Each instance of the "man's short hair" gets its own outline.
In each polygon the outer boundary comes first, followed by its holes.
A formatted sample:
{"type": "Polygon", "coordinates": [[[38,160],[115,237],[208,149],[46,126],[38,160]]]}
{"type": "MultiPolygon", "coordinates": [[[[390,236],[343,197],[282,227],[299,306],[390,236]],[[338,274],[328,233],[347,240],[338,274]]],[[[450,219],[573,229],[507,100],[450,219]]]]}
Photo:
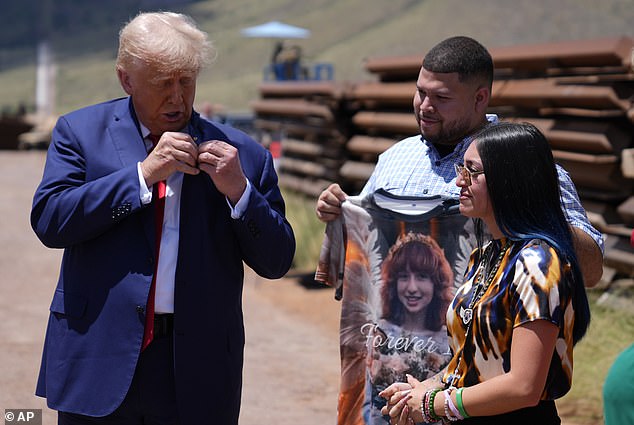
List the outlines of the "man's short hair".
{"type": "Polygon", "coordinates": [[[442,41],[432,48],[426,55],[423,61],[423,68],[430,72],[439,73],[458,73],[461,82],[476,81],[491,88],[493,80],[493,75],[494,67],[492,57],[485,47],[475,40],[469,37],[463,36],[455,36],[442,41]]]}
{"type": "Polygon", "coordinates": [[[194,21],[186,15],[169,12],[154,12],[152,13],[140,13],[122,28],[119,35],[119,47],[116,65],[117,69],[128,70],[133,66],[151,64],[167,71],[175,70],[193,72],[197,73],[210,62],[215,50],[206,33],[198,29],[194,21]]]}

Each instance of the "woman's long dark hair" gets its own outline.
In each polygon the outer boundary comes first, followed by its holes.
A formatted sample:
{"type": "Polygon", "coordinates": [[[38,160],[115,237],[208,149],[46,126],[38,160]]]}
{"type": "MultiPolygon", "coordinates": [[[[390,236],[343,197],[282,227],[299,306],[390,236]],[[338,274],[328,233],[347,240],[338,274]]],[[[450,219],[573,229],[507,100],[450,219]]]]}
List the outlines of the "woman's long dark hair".
{"type": "Polygon", "coordinates": [[[566,282],[571,293],[575,317],[573,333],[573,342],[579,341],[585,334],[590,322],[590,311],[581,273],[574,249],[572,233],[561,206],[558,175],[550,147],[544,135],[532,124],[507,123],[503,122],[486,128],[476,136],[474,142],[483,164],[487,188],[493,206],[496,222],[502,233],[509,239],[528,241],[532,239],[540,239],[545,241],[557,251],[563,264],[569,263],[572,269],[566,282]]]}

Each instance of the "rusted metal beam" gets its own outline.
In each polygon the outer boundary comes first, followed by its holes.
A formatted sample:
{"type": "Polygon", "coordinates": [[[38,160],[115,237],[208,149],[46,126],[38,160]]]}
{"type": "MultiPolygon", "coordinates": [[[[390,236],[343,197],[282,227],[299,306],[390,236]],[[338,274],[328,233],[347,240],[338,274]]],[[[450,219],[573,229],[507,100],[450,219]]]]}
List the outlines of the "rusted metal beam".
{"type": "Polygon", "coordinates": [[[632,135],[615,124],[607,121],[597,121],[566,119],[551,119],[527,117],[506,118],[505,121],[520,122],[529,122],[536,126],[547,138],[553,149],[565,150],[593,154],[609,154],[618,153],[632,144],[632,135]]]}
{"type": "Polygon", "coordinates": [[[317,158],[323,157],[340,158],[342,153],[342,147],[329,146],[324,144],[288,138],[285,138],[281,140],[283,154],[289,153],[317,158]]]}
{"type": "MultiPolygon", "coordinates": [[[[629,238],[624,235],[620,239],[619,243],[614,247],[608,250],[606,250],[604,260],[607,266],[615,268],[620,272],[630,277],[634,277],[634,252],[629,245],[629,238]]],[[[628,235],[632,233],[632,228],[623,226],[622,233],[628,235]]]]}
{"type": "Polygon", "coordinates": [[[295,174],[305,175],[307,176],[330,180],[336,179],[337,175],[337,170],[334,170],[313,161],[283,156],[279,161],[280,170],[285,171],[289,171],[295,174]]]}
{"type": "Polygon", "coordinates": [[[606,38],[555,42],[498,47],[489,49],[494,61],[494,67],[499,68],[506,68],[536,70],[545,70],[549,68],[582,67],[615,66],[623,66],[631,68],[632,64],[632,50],[634,46],[634,41],[627,36],[606,38]]]}
{"type": "Polygon", "coordinates": [[[634,179],[634,148],[624,149],[621,153],[621,171],[624,177],[631,179],[634,179]]]}
{"type": "Polygon", "coordinates": [[[346,161],[340,169],[339,174],[345,179],[346,179],[358,182],[365,182],[369,178],[371,174],[374,169],[375,165],[371,163],[351,161],[346,161]]]}
{"type": "Polygon", "coordinates": [[[608,192],[616,192],[631,191],[632,185],[632,181],[624,178],[620,171],[619,164],[619,157],[615,155],[592,155],[566,151],[553,150],[553,155],[556,161],[561,164],[570,175],[576,186],[608,192]]]}
{"type": "Polygon", "coordinates": [[[367,100],[378,101],[381,103],[385,103],[407,105],[412,105],[413,97],[416,91],[415,83],[411,82],[397,83],[388,83],[367,82],[360,83],[351,88],[348,96],[353,100],[367,100]]]}
{"type": "Polygon", "coordinates": [[[377,156],[395,144],[397,140],[388,138],[374,137],[359,135],[355,135],[350,139],[346,145],[347,150],[356,154],[371,154],[377,156]]]}
{"type": "Polygon", "coordinates": [[[626,201],[622,203],[618,206],[617,211],[619,215],[622,219],[624,223],[630,226],[634,226],[634,196],[630,196],[626,201]]]}
{"type": "MultiPolygon", "coordinates": [[[[566,107],[545,107],[536,109],[539,116],[565,116],[596,119],[603,119],[627,117],[627,112],[620,109],[609,109],[597,110],[580,108],[566,107]]],[[[631,118],[630,121],[634,121],[631,118]]]]}
{"type": "Polygon", "coordinates": [[[322,142],[326,141],[333,144],[344,144],[348,139],[343,135],[339,129],[334,126],[324,125],[313,125],[295,121],[294,116],[287,119],[281,119],[278,117],[272,117],[267,119],[263,118],[257,118],[254,122],[255,127],[259,129],[267,132],[283,134],[305,140],[318,140],[322,142]]]}
{"type": "Polygon", "coordinates": [[[365,111],[355,113],[352,119],[353,123],[357,126],[369,130],[375,130],[381,132],[401,134],[415,134],[420,131],[413,113],[370,112],[365,111]]]}
{"type": "Polygon", "coordinates": [[[405,80],[416,81],[421,67],[424,54],[420,55],[409,55],[390,57],[376,57],[366,59],[364,67],[369,72],[377,75],[383,81],[389,80],[394,81],[401,81],[405,80]]]}
{"type": "Polygon", "coordinates": [[[550,107],[571,107],[593,109],[619,109],[627,112],[632,106],[631,99],[620,99],[613,86],[559,85],[552,79],[530,79],[528,80],[508,80],[496,85],[496,89],[492,94],[490,106],[510,105],[533,108],[550,107]]]}
{"type": "Polygon", "coordinates": [[[280,82],[265,82],[260,84],[258,88],[262,97],[316,97],[326,97],[334,99],[341,99],[346,91],[347,84],[330,81],[284,81],[280,82]]]}
{"type": "Polygon", "coordinates": [[[281,174],[279,177],[279,183],[281,187],[305,194],[314,198],[317,198],[325,188],[329,186],[331,182],[329,181],[317,179],[311,179],[303,177],[299,177],[291,174],[281,174]]]}
{"type": "MultiPolygon", "coordinates": [[[[489,49],[497,72],[504,72],[510,68],[512,72],[523,71],[562,74],[562,72],[547,70],[566,68],[593,67],[600,73],[605,73],[604,67],[613,67],[612,72],[622,72],[632,69],[632,50],[634,42],[630,37],[619,37],[519,45],[491,47],[489,49]]],[[[367,59],[365,63],[366,70],[379,76],[381,80],[416,80],[421,66],[424,53],[418,55],[407,55],[395,57],[379,57],[367,59]]]]}
{"type": "Polygon", "coordinates": [[[333,111],[330,108],[303,100],[293,99],[263,99],[250,102],[251,109],[253,109],[257,115],[300,117],[316,117],[322,119],[328,123],[333,123],[335,119],[333,111]]]}

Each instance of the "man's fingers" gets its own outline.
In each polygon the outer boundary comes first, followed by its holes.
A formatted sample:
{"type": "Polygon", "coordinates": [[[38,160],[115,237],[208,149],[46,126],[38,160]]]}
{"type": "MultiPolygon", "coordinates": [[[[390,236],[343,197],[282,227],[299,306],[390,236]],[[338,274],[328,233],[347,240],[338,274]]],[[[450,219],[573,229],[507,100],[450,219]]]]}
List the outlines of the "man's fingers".
{"type": "Polygon", "coordinates": [[[403,409],[406,408],[406,404],[409,399],[411,399],[411,395],[406,395],[406,396],[402,398],[399,402],[393,405],[389,411],[389,414],[390,418],[394,419],[395,418],[399,418],[402,414],[403,409]]]}
{"type": "Polygon", "coordinates": [[[335,183],[330,185],[327,189],[323,191],[319,198],[325,202],[331,205],[340,206],[345,200],[347,196],[343,191],[338,184],[335,183]]]}
{"type": "Polygon", "coordinates": [[[401,412],[398,423],[400,424],[398,425],[406,425],[410,422],[408,421],[409,417],[409,407],[406,405],[401,412]]]}
{"type": "MultiPolygon", "coordinates": [[[[172,155],[173,159],[183,164],[196,168],[198,167],[198,157],[197,152],[193,152],[181,150],[173,150],[172,155]]],[[[183,171],[180,168],[179,171],[183,171]]],[[[178,169],[178,164],[177,167],[178,169]]]]}
{"type": "Polygon", "coordinates": [[[341,213],[341,206],[348,196],[341,189],[338,184],[333,183],[319,195],[315,208],[317,217],[322,221],[327,222],[336,219],[341,213]]]}
{"type": "Polygon", "coordinates": [[[347,195],[346,194],[337,183],[333,183],[325,190],[341,203],[342,202],[346,199],[347,195]]]}
{"type": "Polygon", "coordinates": [[[395,405],[402,402],[404,398],[412,398],[409,395],[411,391],[411,389],[407,389],[409,390],[398,391],[393,394],[389,399],[388,403],[394,405],[395,405]]]}
{"type": "Polygon", "coordinates": [[[406,390],[411,390],[411,386],[405,383],[398,382],[392,384],[378,394],[379,396],[388,400],[395,394],[399,392],[408,391],[406,390]]]}
{"type": "Polygon", "coordinates": [[[207,141],[200,144],[198,148],[200,152],[205,152],[216,155],[221,156],[225,155],[228,153],[232,153],[237,150],[235,147],[223,141],[215,140],[210,140],[212,141],[207,141]]]}
{"type": "Polygon", "coordinates": [[[192,166],[182,162],[176,167],[177,171],[185,173],[185,174],[196,175],[200,173],[200,169],[196,166],[192,166]]]}
{"type": "Polygon", "coordinates": [[[421,382],[417,380],[417,379],[412,376],[408,374],[406,374],[406,376],[408,384],[412,386],[413,387],[414,387],[421,382]]]}

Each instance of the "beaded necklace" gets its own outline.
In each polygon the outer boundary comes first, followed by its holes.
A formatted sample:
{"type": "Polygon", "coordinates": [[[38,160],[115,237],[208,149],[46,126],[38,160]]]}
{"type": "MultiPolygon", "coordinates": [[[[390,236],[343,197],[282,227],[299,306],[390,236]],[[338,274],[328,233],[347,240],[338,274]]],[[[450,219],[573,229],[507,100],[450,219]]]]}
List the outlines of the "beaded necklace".
{"type": "MultiPolygon", "coordinates": [[[[460,316],[463,322],[467,327],[465,334],[465,344],[469,336],[472,328],[471,324],[473,316],[473,310],[476,304],[487,290],[495,277],[505,255],[511,246],[511,242],[507,242],[500,250],[493,268],[489,269],[492,251],[487,255],[483,255],[481,262],[481,271],[477,277],[474,285],[475,289],[467,310],[460,306],[460,316]],[[486,276],[484,284],[482,282],[486,276]]],[[[463,346],[455,369],[453,373],[449,375],[448,380],[450,387],[454,387],[460,376],[458,373],[462,360],[463,346]]],[[[489,245],[492,249],[493,244],[489,245]]]]}

